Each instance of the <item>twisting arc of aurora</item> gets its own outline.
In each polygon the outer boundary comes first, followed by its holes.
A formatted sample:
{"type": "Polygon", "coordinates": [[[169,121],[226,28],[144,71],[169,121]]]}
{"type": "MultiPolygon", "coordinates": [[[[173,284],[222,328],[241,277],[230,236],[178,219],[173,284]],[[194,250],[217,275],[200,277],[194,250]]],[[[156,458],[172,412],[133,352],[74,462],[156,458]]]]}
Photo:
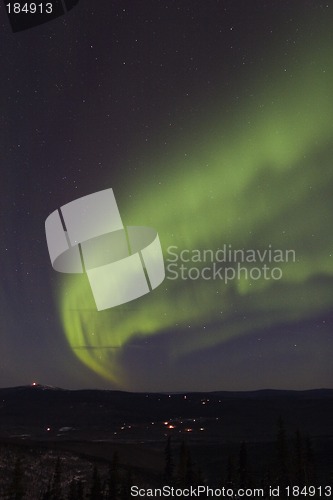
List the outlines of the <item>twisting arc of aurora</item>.
{"type": "MultiPolygon", "coordinates": [[[[296,262],[282,263],[283,277],[282,282],[264,281],[252,282],[241,280],[226,285],[215,281],[167,281],[152,294],[128,305],[100,313],[95,311],[93,297],[83,277],[67,277],[61,290],[60,301],[61,316],[68,343],[78,358],[92,370],[119,386],[129,388],[121,360],[122,353],[135,339],[175,332],[166,355],[171,361],[195,351],[220,344],[231,338],[287,321],[291,322],[326,311],[332,306],[333,278],[331,235],[333,204],[331,200],[333,139],[333,60],[320,46],[298,64],[291,79],[287,73],[278,79],[272,70],[270,82],[258,86],[255,103],[234,109],[235,125],[224,125],[224,118],[215,112],[214,134],[203,132],[206,142],[187,149],[191,153],[180,162],[177,152],[172,166],[162,164],[159,170],[163,183],[156,185],[144,178],[144,185],[136,184],[133,205],[122,207],[124,219],[132,224],[145,223],[159,230],[164,253],[171,244],[183,248],[218,248],[226,243],[238,248],[266,248],[270,244],[276,248],[294,248],[297,257],[296,262]],[[192,334],[183,334],[189,323],[192,334]]],[[[202,130],[213,130],[211,124],[202,130]]],[[[128,189],[134,191],[129,182],[128,189]]]]}

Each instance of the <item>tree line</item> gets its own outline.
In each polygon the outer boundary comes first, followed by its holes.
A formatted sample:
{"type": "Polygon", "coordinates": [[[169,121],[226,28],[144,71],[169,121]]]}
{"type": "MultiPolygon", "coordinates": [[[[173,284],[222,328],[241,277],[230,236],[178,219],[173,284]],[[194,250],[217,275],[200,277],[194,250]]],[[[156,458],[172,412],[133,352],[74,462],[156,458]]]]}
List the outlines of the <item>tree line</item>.
{"type": "MultiPolygon", "coordinates": [[[[224,487],[233,489],[262,487],[266,491],[269,486],[278,486],[282,488],[289,485],[314,486],[318,484],[315,456],[310,438],[297,431],[292,439],[288,438],[283,420],[279,419],[277,426],[276,439],[265,468],[259,477],[250,452],[248,443],[242,442],[236,455],[229,455],[219,475],[214,482],[217,487],[224,487]]],[[[120,464],[118,453],[116,451],[108,466],[107,472],[96,464],[92,466],[90,476],[85,478],[69,477],[63,460],[59,456],[55,463],[53,473],[47,478],[47,482],[36,491],[32,500],[126,500],[131,498],[130,489],[133,484],[148,488],[153,486],[137,472],[133,473],[132,469],[120,464]]],[[[193,458],[191,446],[184,440],[180,442],[173,442],[172,438],[168,436],[164,450],[164,467],[159,477],[153,478],[154,487],[168,485],[183,488],[208,484],[207,475],[207,470],[202,470],[193,458]]],[[[2,496],[3,500],[30,500],[28,478],[21,458],[17,458],[12,471],[12,477],[7,479],[8,485],[2,496]]]]}

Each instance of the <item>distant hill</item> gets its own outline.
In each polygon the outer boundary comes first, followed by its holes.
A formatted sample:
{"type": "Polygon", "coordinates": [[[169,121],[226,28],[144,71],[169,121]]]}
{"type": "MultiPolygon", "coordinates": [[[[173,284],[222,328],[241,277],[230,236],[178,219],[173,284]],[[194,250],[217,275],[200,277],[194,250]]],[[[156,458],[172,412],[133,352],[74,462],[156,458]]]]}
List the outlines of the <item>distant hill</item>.
{"type": "Polygon", "coordinates": [[[201,439],[236,440],[243,439],[255,441],[273,439],[277,420],[280,416],[285,420],[288,427],[294,431],[298,429],[313,436],[333,436],[333,389],[323,389],[304,391],[263,390],[248,392],[207,392],[173,394],[141,393],[101,390],[67,390],[41,385],[35,385],[0,389],[0,438],[20,437],[24,439],[28,437],[39,440],[68,438],[75,439],[128,441],[138,439],[162,440],[169,433],[179,438],[185,433],[192,439],[201,439]]]}

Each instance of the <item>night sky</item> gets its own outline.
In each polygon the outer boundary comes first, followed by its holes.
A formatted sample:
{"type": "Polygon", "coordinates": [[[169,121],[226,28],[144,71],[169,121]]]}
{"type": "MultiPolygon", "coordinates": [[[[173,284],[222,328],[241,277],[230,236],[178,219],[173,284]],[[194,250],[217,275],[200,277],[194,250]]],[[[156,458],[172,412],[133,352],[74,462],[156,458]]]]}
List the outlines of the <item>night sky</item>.
{"type": "Polygon", "coordinates": [[[68,388],[113,388],[144,391],[248,390],[265,388],[298,389],[333,387],[333,242],[333,3],[314,0],[121,0],[83,0],[65,16],[29,30],[12,34],[3,3],[0,12],[1,101],[0,180],[1,228],[0,349],[0,387],[39,383],[68,388]],[[225,245],[244,250],[294,249],[295,261],[277,263],[284,273],[281,279],[198,280],[166,279],[156,290],[132,302],[98,313],[85,275],[59,274],[52,269],[45,238],[45,219],[52,212],[72,200],[112,187],[125,225],[151,226],[158,231],[167,266],[170,246],[188,250],[221,249],[225,245]]]}

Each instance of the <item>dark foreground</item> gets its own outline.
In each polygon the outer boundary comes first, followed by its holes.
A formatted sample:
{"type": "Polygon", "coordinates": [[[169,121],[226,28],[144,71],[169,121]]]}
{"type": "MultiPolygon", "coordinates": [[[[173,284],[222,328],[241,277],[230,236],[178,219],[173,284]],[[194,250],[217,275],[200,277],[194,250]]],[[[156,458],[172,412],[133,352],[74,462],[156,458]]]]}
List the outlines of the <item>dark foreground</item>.
{"type": "MultiPolygon", "coordinates": [[[[178,488],[184,488],[190,485],[209,485],[213,487],[246,488],[261,488],[269,499],[269,487],[295,485],[306,488],[333,485],[333,390],[303,391],[264,391],[237,393],[137,394],[113,391],[69,391],[42,386],[0,389],[0,499],[62,500],[135,498],[130,496],[130,485],[137,485],[144,488],[154,488],[168,484],[178,488]]],[[[319,489],[303,491],[313,498],[323,497],[319,489]]],[[[279,498],[288,498],[283,488],[279,498]]]]}

